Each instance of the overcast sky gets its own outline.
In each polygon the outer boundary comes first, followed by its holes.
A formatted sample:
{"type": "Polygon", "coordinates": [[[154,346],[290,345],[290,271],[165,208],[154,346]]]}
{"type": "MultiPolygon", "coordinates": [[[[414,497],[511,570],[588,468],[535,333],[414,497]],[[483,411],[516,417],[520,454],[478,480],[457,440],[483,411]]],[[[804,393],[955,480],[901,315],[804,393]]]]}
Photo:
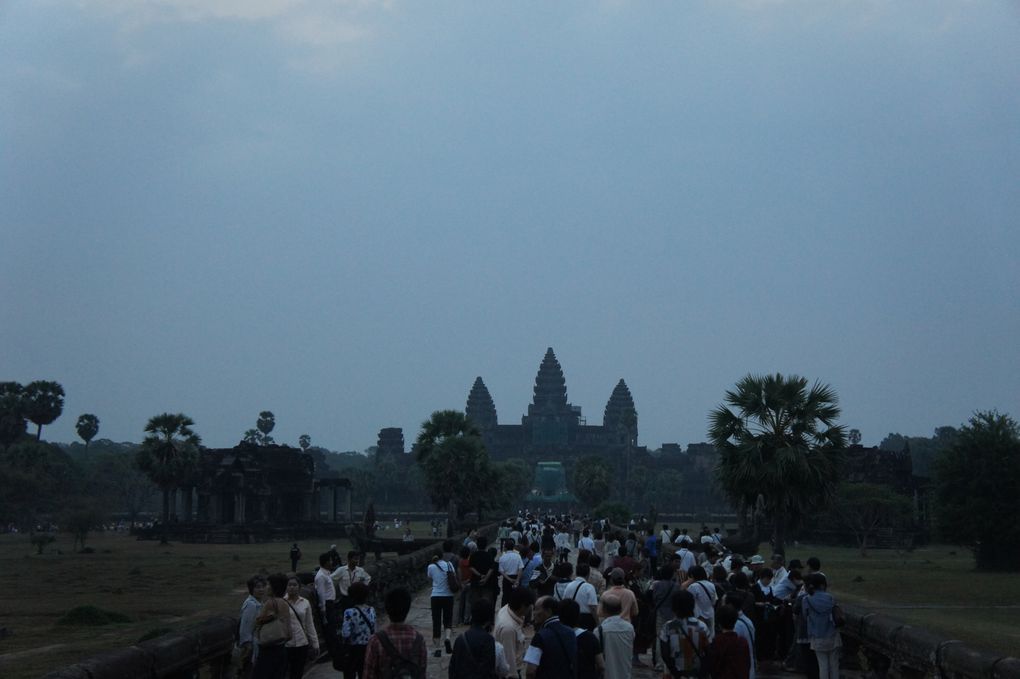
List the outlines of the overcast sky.
{"type": "Polygon", "coordinates": [[[474,377],[484,377],[503,423],[521,422],[545,348],[552,345],[565,371],[569,398],[596,424],[617,379],[625,378],[636,400],[642,445],[705,440],[708,412],[746,372],[796,373],[831,384],[840,395],[844,421],[875,445],[890,431],[921,436],[989,407],[1020,416],[1020,9],[1016,2],[835,2],[764,0],[721,2],[346,2],[307,0],[7,0],[0,7],[0,379],[61,381],[67,392],[64,414],[43,437],[70,442],[79,413],[98,414],[101,438],[140,440],[148,417],[166,411],[188,413],[208,446],[234,445],[265,408],[276,412],[278,441],[294,444],[303,432],[328,449],[364,449],[384,426],[401,426],[409,442],[433,409],[463,408],[474,377]]]}

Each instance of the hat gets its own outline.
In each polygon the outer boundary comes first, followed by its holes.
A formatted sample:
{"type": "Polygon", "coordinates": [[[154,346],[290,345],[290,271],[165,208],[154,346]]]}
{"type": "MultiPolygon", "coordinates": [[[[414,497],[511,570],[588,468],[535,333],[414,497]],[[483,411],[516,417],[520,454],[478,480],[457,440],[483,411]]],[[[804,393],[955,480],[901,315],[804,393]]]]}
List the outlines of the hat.
{"type": "Polygon", "coordinates": [[[755,555],[750,558],[749,565],[764,565],[765,561],[761,555],[755,555]]]}

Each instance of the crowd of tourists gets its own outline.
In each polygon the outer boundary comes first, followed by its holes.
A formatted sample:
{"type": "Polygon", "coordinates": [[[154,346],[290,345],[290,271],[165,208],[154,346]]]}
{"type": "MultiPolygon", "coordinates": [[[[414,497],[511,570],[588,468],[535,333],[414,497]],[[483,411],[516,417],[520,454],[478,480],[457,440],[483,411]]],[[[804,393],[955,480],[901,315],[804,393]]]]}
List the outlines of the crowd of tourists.
{"type": "Polygon", "coordinates": [[[827,580],[817,558],[786,560],[782,554],[744,556],[727,551],[719,531],[703,527],[698,535],[664,525],[655,528],[642,519],[620,529],[588,516],[521,514],[502,523],[493,543],[473,531],[460,544],[449,540],[427,566],[432,628],[430,645],[406,620],[413,595],[404,588],[390,588],[383,603],[389,625],[379,626],[369,599],[371,576],[360,566],[358,552],[350,552],[342,565],[335,548],[321,555],[314,581],[317,610],[298,594],[297,578],[271,575],[267,583],[253,577],[242,613],[240,645],[248,648],[252,678],[299,679],[309,656],[319,655],[313,615],[318,615],[325,649],[345,678],[425,677],[428,656],[450,656],[449,679],[521,679],[527,678],[628,679],[635,667],[650,667],[661,677],[713,677],[719,679],[755,679],[757,672],[798,671],[813,679],[837,679],[839,670],[841,611],[827,590],[827,580]],[[264,639],[267,626],[287,629],[286,640],[264,639]],[[455,637],[454,623],[469,628],[455,637]]]}

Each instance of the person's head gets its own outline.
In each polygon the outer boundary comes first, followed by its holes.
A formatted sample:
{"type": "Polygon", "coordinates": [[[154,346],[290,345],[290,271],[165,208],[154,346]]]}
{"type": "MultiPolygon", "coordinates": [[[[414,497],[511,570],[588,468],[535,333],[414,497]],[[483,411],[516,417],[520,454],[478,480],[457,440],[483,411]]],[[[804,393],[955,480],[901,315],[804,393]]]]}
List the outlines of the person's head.
{"type": "Polygon", "coordinates": [[[577,563],[580,564],[582,563],[589,564],[592,557],[592,552],[586,549],[580,549],[577,554],[577,563]]]}
{"type": "Polygon", "coordinates": [[[661,580],[668,580],[673,578],[675,572],[672,566],[667,564],[660,567],[656,574],[656,579],[661,580]]]}
{"type": "Polygon", "coordinates": [[[662,530],[669,530],[668,524],[664,524],[666,523],[662,524],[662,530]]]}
{"type": "Polygon", "coordinates": [[[587,527],[583,529],[582,534],[585,537],[589,537],[590,535],[590,531],[587,527]]]}
{"type": "Polygon", "coordinates": [[[673,595],[671,602],[671,608],[674,614],[678,618],[687,618],[692,617],[694,612],[695,600],[692,593],[685,590],[681,590],[673,595]]]}
{"type": "Polygon", "coordinates": [[[359,563],[359,559],[360,555],[358,551],[352,550],[347,553],[348,565],[351,568],[357,567],[359,563]]]}
{"type": "Polygon", "coordinates": [[[554,553],[552,549],[547,549],[542,551],[542,556],[543,564],[548,567],[553,562],[554,553]]]}
{"type": "Polygon", "coordinates": [[[452,539],[448,539],[443,541],[442,545],[442,549],[444,553],[452,553],[454,547],[454,543],[452,539]]]}
{"type": "Polygon", "coordinates": [[[774,569],[778,569],[784,565],[785,561],[784,554],[776,553],[771,555],[771,564],[774,569]]]}
{"type": "Polygon", "coordinates": [[[722,565],[716,564],[718,565],[713,566],[712,573],[712,578],[713,582],[723,583],[727,581],[727,577],[728,575],[726,569],[722,565]]]}
{"type": "Polygon", "coordinates": [[[485,550],[488,545],[488,538],[483,535],[479,535],[476,541],[477,546],[479,550],[485,550]]]}
{"type": "Polygon", "coordinates": [[[319,563],[320,567],[325,568],[330,568],[332,564],[332,556],[328,551],[319,555],[319,563]]]}
{"type": "Polygon", "coordinates": [[[692,579],[700,581],[707,579],[707,574],[703,566],[698,565],[694,565],[689,570],[689,575],[692,579]]]}
{"type": "Polygon", "coordinates": [[[412,598],[410,593],[406,588],[400,587],[396,587],[385,594],[384,603],[384,608],[388,617],[391,622],[400,623],[404,622],[410,610],[412,602],[412,598]]]}
{"type": "Polygon", "coordinates": [[[590,574],[591,568],[588,563],[579,563],[575,571],[577,577],[582,578],[586,580],[590,574]]]}
{"type": "Polygon", "coordinates": [[[484,628],[493,621],[493,609],[491,601],[485,598],[483,598],[473,602],[471,606],[471,623],[472,625],[484,628]]]}
{"type": "Polygon", "coordinates": [[[460,559],[466,559],[470,557],[471,551],[469,547],[465,545],[466,546],[462,546],[459,552],[460,559]]]}
{"type": "Polygon", "coordinates": [[[300,582],[297,577],[288,577],[286,588],[286,594],[288,598],[295,599],[300,595],[300,582]]]}
{"type": "Polygon", "coordinates": [[[788,567],[791,571],[795,569],[803,571],[804,567],[802,563],[799,559],[792,559],[789,563],[788,567]]]}
{"type": "Polygon", "coordinates": [[[288,580],[287,576],[282,573],[276,573],[269,576],[268,579],[269,586],[273,596],[283,598],[286,594],[288,580]]]}
{"type": "Polygon", "coordinates": [[[744,566],[744,560],[740,557],[735,556],[731,558],[730,567],[732,572],[737,572],[742,571],[744,566]]]}
{"type": "Polygon", "coordinates": [[[749,579],[745,573],[739,571],[731,574],[729,580],[730,585],[735,589],[745,591],[749,589],[750,585],[749,579]]]}
{"type": "Polygon", "coordinates": [[[610,574],[610,579],[611,583],[615,586],[619,586],[624,584],[625,580],[625,574],[622,568],[613,568],[610,574]]]}
{"type": "Polygon", "coordinates": [[[602,558],[597,554],[592,554],[588,559],[588,565],[596,569],[602,564],[602,558]]]}
{"type": "Polygon", "coordinates": [[[572,578],[573,572],[573,566],[568,562],[561,562],[554,567],[553,574],[556,577],[562,580],[567,580],[572,578]]]}
{"type": "Polygon", "coordinates": [[[570,599],[566,599],[559,602],[558,613],[561,622],[568,627],[574,628],[578,626],[578,622],[580,615],[580,609],[579,604],[574,600],[570,599]]]}
{"type": "Polygon", "coordinates": [[[817,573],[821,571],[821,565],[820,561],[818,557],[811,557],[806,560],[808,571],[810,573],[817,573]]]}
{"type": "Polygon", "coordinates": [[[737,609],[729,605],[725,604],[718,609],[716,616],[716,621],[720,628],[725,631],[733,631],[738,617],[738,613],[737,609]]]}
{"type": "Polygon", "coordinates": [[[610,593],[602,594],[601,603],[602,618],[606,618],[619,615],[622,613],[622,600],[618,595],[610,593]]]}
{"type": "Polygon", "coordinates": [[[772,569],[767,567],[762,567],[757,573],[758,581],[762,584],[766,586],[770,585],[774,577],[774,573],[772,569]]]}
{"type": "Polygon", "coordinates": [[[729,591],[724,598],[724,603],[733,607],[739,611],[743,609],[747,596],[745,593],[737,591],[729,591]]]}
{"type": "Polygon", "coordinates": [[[248,579],[247,586],[249,594],[260,600],[265,597],[267,582],[262,576],[256,575],[248,579]]]}
{"type": "Polygon", "coordinates": [[[793,569],[789,571],[787,578],[796,586],[800,587],[799,586],[803,584],[803,577],[802,572],[798,569],[793,569]]]}
{"type": "Polygon", "coordinates": [[[348,593],[352,603],[355,605],[362,605],[367,602],[369,594],[369,589],[368,585],[362,582],[356,582],[351,584],[348,589],[348,593]]]}
{"type": "Polygon", "coordinates": [[[535,603],[533,614],[533,618],[536,630],[550,618],[556,615],[558,610],[557,606],[558,602],[550,596],[541,596],[535,603]]]}
{"type": "Polygon", "coordinates": [[[827,588],[827,579],[823,574],[816,572],[805,576],[804,581],[806,590],[810,593],[817,591],[825,591],[827,588]]]}
{"type": "MultiPolygon", "coordinates": [[[[508,604],[511,610],[520,617],[523,617],[530,608],[534,605],[535,601],[534,595],[528,587],[515,587],[510,593],[508,604]]],[[[491,610],[491,602],[487,602],[491,610]]]]}

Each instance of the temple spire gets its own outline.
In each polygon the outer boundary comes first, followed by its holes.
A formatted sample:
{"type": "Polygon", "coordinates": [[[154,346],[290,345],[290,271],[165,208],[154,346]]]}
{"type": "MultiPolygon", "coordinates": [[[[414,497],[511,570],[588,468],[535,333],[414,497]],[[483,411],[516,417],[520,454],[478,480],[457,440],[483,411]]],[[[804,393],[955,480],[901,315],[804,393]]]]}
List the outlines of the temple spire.
{"type": "Polygon", "coordinates": [[[563,371],[551,347],[547,351],[540,365],[535,382],[533,403],[529,411],[552,413],[570,410],[567,400],[567,393],[563,371]]]}
{"type": "Polygon", "coordinates": [[[468,397],[465,414],[470,421],[482,431],[495,428],[497,424],[497,414],[494,402],[488,390],[480,376],[475,380],[468,397]]]}
{"type": "Polygon", "coordinates": [[[614,389],[605,408],[603,426],[613,437],[616,442],[625,443],[628,438],[636,442],[637,437],[637,414],[631,393],[624,380],[621,378],[614,389]]]}

